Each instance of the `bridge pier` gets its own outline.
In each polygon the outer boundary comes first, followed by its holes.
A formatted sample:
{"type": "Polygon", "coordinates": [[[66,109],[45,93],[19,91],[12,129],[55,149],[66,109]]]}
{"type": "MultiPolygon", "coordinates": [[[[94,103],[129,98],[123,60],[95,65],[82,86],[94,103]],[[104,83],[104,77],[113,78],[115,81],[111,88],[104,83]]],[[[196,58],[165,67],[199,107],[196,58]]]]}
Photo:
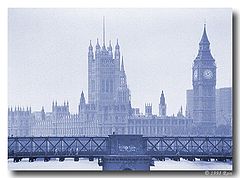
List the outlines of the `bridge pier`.
{"type": "Polygon", "coordinates": [[[217,161],[224,162],[226,162],[226,158],[217,158],[217,161]]]}
{"type": "Polygon", "coordinates": [[[16,163],[22,160],[20,159],[22,158],[14,158],[13,162],[17,162],[16,163]]]}
{"type": "Polygon", "coordinates": [[[109,135],[109,139],[107,145],[109,149],[109,155],[107,155],[103,156],[101,160],[99,165],[102,165],[104,171],[130,171],[128,170],[137,171],[150,171],[150,166],[154,166],[154,163],[151,156],[145,154],[147,151],[147,140],[142,137],[144,136],[140,135],[118,135],[112,134],[114,135],[109,135]]]}
{"type": "Polygon", "coordinates": [[[29,162],[33,162],[37,159],[36,158],[32,158],[34,157],[30,158],[29,157],[29,162]]]}
{"type": "Polygon", "coordinates": [[[145,156],[146,157],[140,156],[105,156],[99,163],[99,165],[103,166],[103,171],[150,171],[150,166],[154,166],[154,163],[151,157],[145,156]]]}
{"type": "Polygon", "coordinates": [[[74,157],[74,161],[77,162],[79,161],[79,157],[74,157]]]}
{"type": "Polygon", "coordinates": [[[180,161],[180,157],[172,157],[171,160],[178,161],[180,161]]]}
{"type": "Polygon", "coordinates": [[[14,158],[15,161],[13,162],[18,162],[22,161],[22,158],[20,157],[14,158]]]}
{"type": "Polygon", "coordinates": [[[209,158],[200,158],[200,161],[205,161],[210,162],[212,160],[209,158]]]}
{"type": "Polygon", "coordinates": [[[94,157],[89,157],[89,161],[94,161],[94,157]]]}
{"type": "Polygon", "coordinates": [[[189,157],[187,158],[186,159],[186,160],[191,161],[195,161],[196,160],[195,157],[189,157]]]}
{"type": "Polygon", "coordinates": [[[156,159],[159,161],[165,161],[165,157],[157,157],[156,159]]]}
{"type": "Polygon", "coordinates": [[[60,157],[59,160],[59,162],[62,162],[66,159],[64,157],[60,157]]]}
{"type": "Polygon", "coordinates": [[[44,158],[44,162],[46,162],[50,161],[50,158],[46,157],[44,158]]]}

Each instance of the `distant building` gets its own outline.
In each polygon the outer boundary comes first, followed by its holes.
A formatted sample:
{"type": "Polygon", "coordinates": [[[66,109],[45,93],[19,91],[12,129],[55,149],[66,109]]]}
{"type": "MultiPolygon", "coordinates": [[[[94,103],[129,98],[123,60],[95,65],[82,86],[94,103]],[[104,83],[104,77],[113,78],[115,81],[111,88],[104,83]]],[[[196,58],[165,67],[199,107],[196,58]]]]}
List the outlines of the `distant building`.
{"type": "MultiPolygon", "coordinates": [[[[216,107],[216,129],[218,129],[218,134],[224,131],[222,130],[224,129],[229,131],[225,131],[229,134],[231,134],[232,126],[232,88],[230,87],[224,87],[226,88],[222,88],[216,89],[215,94],[216,92],[216,101],[215,99],[216,107]]],[[[187,101],[186,106],[186,116],[187,118],[191,118],[194,120],[192,113],[193,113],[193,90],[187,90],[186,95],[187,93],[186,98],[187,101]]]]}
{"type": "Polygon", "coordinates": [[[187,90],[186,93],[186,109],[185,113],[186,117],[191,118],[193,117],[193,90],[191,89],[189,90],[187,90]]]}
{"type": "Polygon", "coordinates": [[[8,109],[8,136],[16,136],[20,137],[29,136],[31,127],[30,123],[32,115],[31,110],[31,106],[29,109],[27,106],[26,111],[24,108],[20,107],[16,107],[13,109],[12,107],[8,109]]]}
{"type": "Polygon", "coordinates": [[[222,125],[232,125],[232,89],[231,87],[227,87],[225,88],[220,88],[216,90],[216,115],[217,121],[216,119],[217,126],[222,125]]]}
{"type": "Polygon", "coordinates": [[[34,135],[41,136],[54,136],[54,123],[53,114],[51,113],[44,113],[46,112],[42,109],[41,111],[37,112],[33,112],[31,117],[30,120],[30,125],[31,127],[29,131],[29,136],[36,136],[34,135]]]}
{"type": "Polygon", "coordinates": [[[52,104],[52,114],[55,116],[53,117],[60,118],[67,116],[71,115],[70,114],[69,109],[69,103],[64,102],[64,105],[62,106],[57,104],[57,100],[54,105],[54,101],[52,104]]]}
{"type": "Polygon", "coordinates": [[[145,136],[189,136],[193,120],[192,119],[188,119],[183,116],[181,117],[171,116],[161,117],[154,115],[149,116],[143,115],[142,115],[135,117],[131,117],[128,121],[128,133],[131,134],[142,134],[145,136]]]}
{"type": "Polygon", "coordinates": [[[112,49],[111,40],[106,48],[105,41],[105,33],[103,33],[103,41],[101,47],[97,39],[96,45],[94,51],[91,40],[88,49],[88,102],[82,90],[78,108],[78,113],[72,115],[69,111],[69,103],[65,101],[63,105],[59,105],[56,101],[52,103],[52,112],[45,112],[44,108],[36,112],[31,112],[31,109],[24,110],[20,108],[13,110],[9,107],[8,114],[8,128],[9,136],[106,136],[110,134],[142,134],[146,136],[181,136],[194,134],[192,131],[198,131],[196,134],[200,133],[211,134],[216,129],[208,130],[216,127],[216,105],[217,107],[217,117],[221,117],[222,122],[231,116],[229,114],[231,109],[228,90],[220,90],[215,97],[216,73],[216,66],[209,49],[209,43],[204,25],[204,30],[202,38],[199,44],[199,51],[198,55],[194,61],[193,70],[193,90],[187,90],[187,103],[185,116],[184,117],[182,106],[176,116],[167,116],[167,105],[163,90],[160,95],[159,108],[159,115],[153,115],[152,104],[145,104],[145,115],[140,113],[139,108],[132,108],[131,103],[131,97],[127,82],[127,76],[125,71],[123,58],[120,53],[120,46],[118,40],[115,46],[115,50],[112,49]]]}

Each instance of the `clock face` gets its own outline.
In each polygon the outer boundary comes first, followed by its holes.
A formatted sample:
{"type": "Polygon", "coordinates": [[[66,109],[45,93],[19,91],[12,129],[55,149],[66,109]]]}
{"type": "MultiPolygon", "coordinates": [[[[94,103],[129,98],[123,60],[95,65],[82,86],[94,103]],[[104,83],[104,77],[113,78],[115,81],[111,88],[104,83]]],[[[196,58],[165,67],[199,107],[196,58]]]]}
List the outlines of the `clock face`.
{"type": "Polygon", "coordinates": [[[211,70],[207,69],[206,69],[203,74],[204,78],[207,79],[211,79],[213,76],[213,72],[211,70]]]}
{"type": "Polygon", "coordinates": [[[196,70],[194,70],[194,75],[193,73],[194,77],[193,75],[195,81],[196,79],[197,81],[198,75],[198,71],[196,70]]]}

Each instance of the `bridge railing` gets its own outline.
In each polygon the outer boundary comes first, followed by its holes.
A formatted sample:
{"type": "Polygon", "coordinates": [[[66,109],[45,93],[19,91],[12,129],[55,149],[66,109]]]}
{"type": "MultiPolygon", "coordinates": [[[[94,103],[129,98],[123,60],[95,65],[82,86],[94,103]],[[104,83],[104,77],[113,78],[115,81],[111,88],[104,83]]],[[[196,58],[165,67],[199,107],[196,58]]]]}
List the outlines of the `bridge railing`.
{"type": "Polygon", "coordinates": [[[184,156],[205,157],[203,156],[210,157],[232,157],[232,137],[145,137],[147,154],[150,155],[154,156],[155,155],[159,156],[163,155],[166,156],[184,156]]]}
{"type": "Polygon", "coordinates": [[[95,156],[108,154],[107,141],[107,137],[18,137],[14,138],[8,138],[8,158],[21,157],[58,157],[65,156],[63,157],[87,156],[91,155],[95,156]]]}

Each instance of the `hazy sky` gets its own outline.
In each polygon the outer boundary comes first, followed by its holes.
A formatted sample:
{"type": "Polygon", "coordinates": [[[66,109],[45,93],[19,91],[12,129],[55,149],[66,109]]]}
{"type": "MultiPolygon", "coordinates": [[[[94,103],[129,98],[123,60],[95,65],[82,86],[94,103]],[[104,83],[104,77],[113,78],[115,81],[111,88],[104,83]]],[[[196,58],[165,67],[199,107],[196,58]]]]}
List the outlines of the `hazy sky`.
{"type": "Polygon", "coordinates": [[[127,80],[131,93],[132,106],[141,108],[142,113],[145,102],[153,104],[153,113],[158,113],[158,106],[161,90],[165,93],[168,115],[176,114],[182,104],[185,111],[186,99],[186,89],[192,89],[192,64],[198,52],[198,46],[203,30],[204,21],[207,21],[207,32],[211,45],[210,47],[217,66],[217,88],[232,86],[232,43],[231,38],[232,22],[230,9],[9,9],[9,34],[8,89],[8,102],[9,106],[17,105],[26,107],[31,105],[33,110],[40,110],[43,105],[46,111],[51,111],[52,100],[57,100],[59,104],[69,100],[71,112],[76,113],[82,89],[87,97],[87,56],[90,39],[95,46],[97,37],[102,42],[102,16],[106,17],[106,41],[111,40],[114,48],[118,37],[121,53],[124,57],[125,70],[127,75],[127,80]]]}

